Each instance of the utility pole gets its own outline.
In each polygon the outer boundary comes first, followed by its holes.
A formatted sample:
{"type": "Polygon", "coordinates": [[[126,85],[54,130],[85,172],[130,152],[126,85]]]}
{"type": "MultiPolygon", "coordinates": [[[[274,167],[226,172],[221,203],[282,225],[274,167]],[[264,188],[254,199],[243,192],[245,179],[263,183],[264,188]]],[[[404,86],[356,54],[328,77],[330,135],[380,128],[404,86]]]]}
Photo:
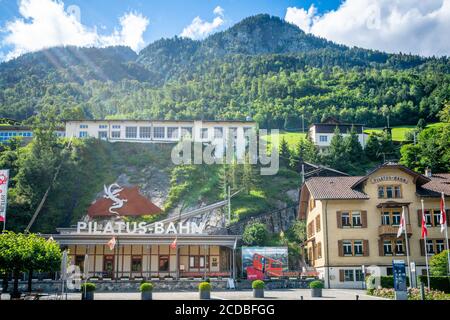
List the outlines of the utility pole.
{"type": "Polygon", "coordinates": [[[231,189],[229,185],[228,188],[228,223],[231,224],[231,189]]]}
{"type": "Polygon", "coordinates": [[[302,114],[302,133],[306,132],[305,131],[304,120],[304,114],[302,114]]]}

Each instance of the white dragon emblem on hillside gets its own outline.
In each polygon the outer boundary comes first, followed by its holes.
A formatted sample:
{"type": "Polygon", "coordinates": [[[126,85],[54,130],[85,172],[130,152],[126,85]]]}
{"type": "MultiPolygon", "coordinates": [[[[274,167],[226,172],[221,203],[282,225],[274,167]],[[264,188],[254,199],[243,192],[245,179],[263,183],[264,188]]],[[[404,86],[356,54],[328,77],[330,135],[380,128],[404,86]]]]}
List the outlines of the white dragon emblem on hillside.
{"type": "Polygon", "coordinates": [[[112,200],[113,202],[112,207],[111,205],[108,212],[118,215],[120,214],[114,209],[117,209],[122,208],[124,204],[128,200],[124,199],[119,199],[118,195],[123,189],[116,183],[114,183],[107,187],[104,184],[104,191],[105,193],[104,198],[112,200]]]}

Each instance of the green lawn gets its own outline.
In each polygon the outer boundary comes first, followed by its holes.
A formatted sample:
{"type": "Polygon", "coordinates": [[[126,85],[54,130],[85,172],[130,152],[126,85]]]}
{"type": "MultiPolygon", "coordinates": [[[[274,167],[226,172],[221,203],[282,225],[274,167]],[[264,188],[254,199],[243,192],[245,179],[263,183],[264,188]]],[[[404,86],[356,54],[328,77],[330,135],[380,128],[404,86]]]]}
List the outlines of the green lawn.
{"type": "MultiPolygon", "coordinates": [[[[290,148],[295,148],[295,146],[299,144],[300,139],[304,138],[306,137],[306,133],[298,132],[288,132],[280,130],[279,136],[279,140],[281,143],[281,139],[284,138],[288,144],[290,148]]],[[[270,142],[270,133],[269,136],[263,136],[262,138],[269,142],[270,142]]]]}
{"type": "MultiPolygon", "coordinates": [[[[413,125],[407,125],[403,126],[400,126],[392,127],[392,140],[401,142],[405,141],[405,136],[408,131],[412,131],[412,130],[417,127],[413,125]]],[[[370,128],[363,131],[368,134],[375,132],[381,133],[383,129],[384,128],[370,128]]],[[[441,123],[435,123],[427,125],[427,128],[432,127],[440,126],[443,124],[441,123]]]]}

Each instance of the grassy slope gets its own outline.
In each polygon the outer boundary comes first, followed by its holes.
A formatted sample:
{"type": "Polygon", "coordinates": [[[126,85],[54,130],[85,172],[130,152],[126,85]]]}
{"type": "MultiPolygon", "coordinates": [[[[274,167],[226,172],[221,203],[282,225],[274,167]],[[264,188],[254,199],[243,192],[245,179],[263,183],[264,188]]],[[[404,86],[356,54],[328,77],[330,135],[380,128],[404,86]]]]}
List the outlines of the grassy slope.
{"type": "MultiPolygon", "coordinates": [[[[392,127],[392,137],[394,141],[398,141],[401,142],[405,141],[406,134],[408,131],[412,131],[412,130],[417,127],[413,125],[408,125],[404,126],[400,126],[392,127]]],[[[365,133],[369,134],[373,132],[376,133],[381,133],[383,129],[384,128],[370,128],[365,130],[365,133]]],[[[427,125],[427,128],[431,127],[440,126],[443,124],[441,123],[435,123],[427,125]]]]}

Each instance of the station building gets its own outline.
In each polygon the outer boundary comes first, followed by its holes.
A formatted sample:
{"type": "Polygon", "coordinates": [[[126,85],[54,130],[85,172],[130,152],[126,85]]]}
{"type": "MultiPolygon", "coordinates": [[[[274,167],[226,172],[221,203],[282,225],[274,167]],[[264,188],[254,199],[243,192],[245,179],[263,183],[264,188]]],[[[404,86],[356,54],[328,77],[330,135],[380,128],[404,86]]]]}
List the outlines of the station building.
{"type": "Polygon", "coordinates": [[[421,235],[421,202],[423,198],[428,231],[426,247],[429,257],[446,249],[445,234],[440,232],[440,199],[443,192],[447,205],[450,201],[450,174],[420,174],[402,165],[388,162],[378,167],[364,176],[314,177],[308,178],[301,188],[299,206],[299,218],[307,221],[307,240],[306,249],[309,265],[317,269],[327,288],[362,288],[364,284],[364,274],[362,266],[375,268],[383,275],[392,275],[392,259],[406,259],[406,245],[404,235],[397,239],[397,234],[403,207],[405,207],[410,260],[416,264],[416,274],[425,272],[425,245],[421,235]]]}

